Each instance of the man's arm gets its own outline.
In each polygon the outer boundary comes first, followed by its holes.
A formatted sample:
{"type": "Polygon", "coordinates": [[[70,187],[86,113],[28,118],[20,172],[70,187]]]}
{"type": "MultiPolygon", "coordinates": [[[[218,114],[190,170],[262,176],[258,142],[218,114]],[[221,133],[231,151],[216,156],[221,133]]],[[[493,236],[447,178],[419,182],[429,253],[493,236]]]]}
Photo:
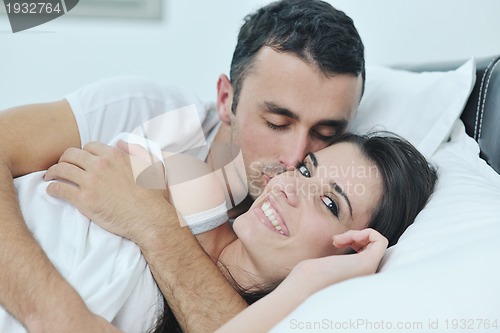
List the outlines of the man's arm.
{"type": "Polygon", "coordinates": [[[247,307],[246,303],[230,284],[200,246],[187,227],[181,227],[175,208],[167,201],[162,192],[146,189],[136,185],[131,166],[134,157],[118,149],[97,143],[89,143],[81,150],[72,150],[65,153],[61,158],[62,163],[49,169],[46,175],[46,179],[65,180],[79,186],[74,186],[65,182],[52,183],[47,189],[48,193],[69,202],[76,207],[85,215],[105,229],[116,234],[130,239],[139,245],[149,265],[160,288],[184,331],[189,332],[208,332],[216,329],[247,307]],[[75,176],[70,173],[75,166],[86,171],[75,176]]]}
{"type": "Polygon", "coordinates": [[[91,329],[114,329],[100,318],[91,314],[75,290],[60,275],[34,239],[24,223],[13,184],[13,178],[35,171],[45,169],[56,162],[64,150],[72,146],[77,148],[80,144],[78,130],[69,106],[65,101],[27,106],[0,112],[0,266],[2,270],[0,277],[0,303],[32,332],[76,331],[87,332],[91,329]]]}
{"type": "Polygon", "coordinates": [[[168,302],[178,321],[185,332],[213,332],[248,306],[242,298],[233,288],[219,270],[201,248],[187,227],[180,228],[175,209],[171,206],[165,205],[162,210],[164,216],[158,216],[161,220],[166,221],[165,226],[161,231],[146,233],[136,240],[143,252],[152,270],[154,277],[168,302]]]}

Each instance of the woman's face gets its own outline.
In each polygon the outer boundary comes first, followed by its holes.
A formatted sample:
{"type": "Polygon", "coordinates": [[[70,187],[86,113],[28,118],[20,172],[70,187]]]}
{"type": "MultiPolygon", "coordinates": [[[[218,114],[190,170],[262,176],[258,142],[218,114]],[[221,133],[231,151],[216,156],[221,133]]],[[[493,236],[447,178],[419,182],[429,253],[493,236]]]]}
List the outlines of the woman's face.
{"type": "Polygon", "coordinates": [[[301,260],[344,253],[332,245],[332,236],[353,229],[362,229],[366,227],[381,198],[383,185],[378,170],[374,164],[363,156],[355,144],[344,142],[333,145],[313,154],[309,154],[295,169],[275,177],[268,184],[263,194],[258,197],[248,212],[236,219],[233,227],[243,250],[238,264],[243,270],[253,273],[258,280],[273,281],[284,278],[295,265],[301,260]]]}

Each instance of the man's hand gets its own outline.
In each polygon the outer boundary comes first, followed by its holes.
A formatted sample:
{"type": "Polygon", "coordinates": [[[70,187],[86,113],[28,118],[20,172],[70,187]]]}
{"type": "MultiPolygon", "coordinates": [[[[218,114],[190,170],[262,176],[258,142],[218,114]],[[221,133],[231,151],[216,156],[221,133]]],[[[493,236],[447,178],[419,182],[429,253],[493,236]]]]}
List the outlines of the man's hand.
{"type": "Polygon", "coordinates": [[[92,314],[74,288],[68,284],[50,261],[33,237],[31,232],[24,222],[13,180],[15,178],[36,171],[44,170],[53,165],[67,148],[80,146],[80,138],[77,125],[69,104],[64,100],[56,102],[23,106],[0,112],[0,266],[2,270],[0,277],[0,303],[6,311],[16,318],[31,332],[119,332],[102,318],[92,314]]]}
{"type": "MultiPolygon", "coordinates": [[[[71,148],[65,151],[57,163],[48,169],[44,177],[45,180],[57,180],[47,186],[47,193],[53,196],[69,202],[90,219],[109,231],[134,241],[148,231],[141,221],[146,218],[148,214],[155,214],[157,207],[168,203],[165,197],[165,191],[157,191],[146,188],[151,185],[152,180],[158,184],[158,188],[165,187],[162,162],[152,160],[145,150],[134,146],[134,156],[117,148],[94,142],[86,145],[83,149],[71,148]],[[148,185],[139,186],[138,182],[144,182],[145,177],[148,185]],[[144,177],[145,173],[151,176],[144,177]]],[[[148,218],[152,222],[155,218],[148,218]]]]}
{"type": "Polygon", "coordinates": [[[180,227],[177,211],[167,200],[165,190],[157,191],[138,186],[134,170],[141,170],[140,164],[151,164],[151,159],[145,150],[133,144],[119,149],[96,143],[86,145],[83,149],[70,149],[64,153],[58,164],[47,171],[45,179],[58,181],[48,186],[48,193],[71,203],[85,215],[105,229],[118,235],[128,238],[137,243],[146,259],[157,283],[184,331],[195,332],[213,331],[245,308],[247,304],[233,288],[212,261],[206,254],[188,228],[180,227]]]}

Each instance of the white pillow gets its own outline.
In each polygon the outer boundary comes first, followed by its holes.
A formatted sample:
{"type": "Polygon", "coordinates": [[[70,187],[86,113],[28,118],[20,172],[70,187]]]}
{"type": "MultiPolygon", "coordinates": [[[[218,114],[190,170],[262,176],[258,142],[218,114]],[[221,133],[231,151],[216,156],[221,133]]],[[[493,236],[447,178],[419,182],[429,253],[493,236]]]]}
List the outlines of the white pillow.
{"type": "Polygon", "coordinates": [[[441,145],[431,160],[438,166],[439,178],[436,190],[427,206],[418,216],[414,224],[405,232],[396,245],[388,249],[378,274],[345,281],[316,293],[278,325],[272,332],[348,331],[427,332],[454,331],[495,332],[500,330],[500,176],[478,157],[478,147],[475,141],[467,136],[462,122],[458,119],[451,135],[451,141],[441,145]]]}
{"type": "Polygon", "coordinates": [[[366,89],[357,113],[352,121],[350,130],[359,133],[374,130],[386,130],[394,132],[406,138],[426,156],[430,156],[448,136],[455,120],[459,117],[474,85],[475,79],[475,59],[471,59],[458,69],[446,72],[427,72],[419,73],[393,69],[384,67],[368,66],[366,72],[366,89]]]}

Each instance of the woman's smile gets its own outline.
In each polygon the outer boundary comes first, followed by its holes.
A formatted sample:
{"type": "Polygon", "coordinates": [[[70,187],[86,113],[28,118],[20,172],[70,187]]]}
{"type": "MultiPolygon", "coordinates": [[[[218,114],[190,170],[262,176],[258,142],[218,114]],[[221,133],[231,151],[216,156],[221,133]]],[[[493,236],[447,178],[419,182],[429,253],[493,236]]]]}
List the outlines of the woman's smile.
{"type": "Polygon", "coordinates": [[[268,195],[261,206],[254,209],[255,213],[260,221],[267,226],[272,230],[284,236],[289,237],[289,232],[287,227],[282,217],[278,212],[276,205],[276,200],[273,200],[272,195],[268,195]]]}

